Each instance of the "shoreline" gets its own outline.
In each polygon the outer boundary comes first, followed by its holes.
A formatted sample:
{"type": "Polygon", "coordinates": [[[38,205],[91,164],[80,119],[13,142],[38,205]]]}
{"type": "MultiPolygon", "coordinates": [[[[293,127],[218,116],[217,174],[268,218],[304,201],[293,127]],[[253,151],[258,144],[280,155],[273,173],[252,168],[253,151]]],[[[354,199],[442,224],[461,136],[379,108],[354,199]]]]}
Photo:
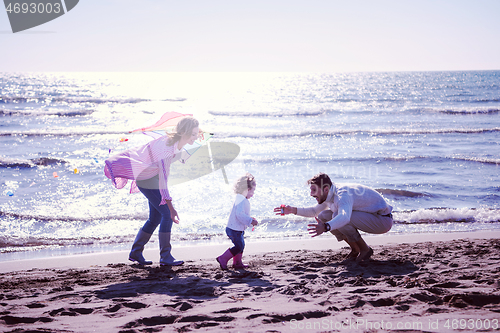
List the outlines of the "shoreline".
{"type": "MultiPolygon", "coordinates": [[[[94,266],[104,266],[110,264],[132,264],[128,259],[129,248],[126,250],[84,253],[78,254],[59,255],[48,257],[38,257],[27,259],[17,259],[6,261],[0,261],[0,273],[32,269],[71,268],[86,268],[94,266]]],[[[323,235],[317,238],[298,238],[284,240],[246,241],[245,255],[254,255],[272,252],[296,250],[338,250],[348,245],[344,242],[338,242],[332,235],[323,235]]],[[[500,238],[500,230],[435,233],[389,235],[380,235],[362,234],[369,246],[376,246],[407,243],[411,244],[432,241],[448,241],[462,239],[487,239],[500,238]]],[[[197,244],[181,245],[173,243],[172,255],[187,262],[215,258],[232,245],[229,240],[223,243],[201,245],[197,244]]],[[[153,266],[158,266],[159,249],[150,247],[144,250],[144,256],[153,262],[153,266]]]]}

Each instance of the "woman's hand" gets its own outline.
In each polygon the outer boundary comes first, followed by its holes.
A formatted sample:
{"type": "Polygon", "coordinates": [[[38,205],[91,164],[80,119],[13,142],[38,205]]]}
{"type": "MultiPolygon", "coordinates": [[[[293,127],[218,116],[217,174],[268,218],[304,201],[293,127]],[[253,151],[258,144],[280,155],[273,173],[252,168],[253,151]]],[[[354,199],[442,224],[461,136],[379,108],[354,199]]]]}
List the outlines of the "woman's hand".
{"type": "Polygon", "coordinates": [[[252,218],[252,220],[251,225],[256,226],[258,225],[258,221],[254,218],[252,218]]]}
{"type": "Polygon", "coordinates": [[[179,224],[180,220],[177,212],[175,209],[171,209],[170,211],[171,219],[172,219],[174,223],[179,224]]]}
{"type": "Polygon", "coordinates": [[[180,220],[177,212],[173,206],[172,203],[172,201],[168,200],[167,199],[166,203],[170,211],[170,216],[174,223],[179,224],[180,220]]]}

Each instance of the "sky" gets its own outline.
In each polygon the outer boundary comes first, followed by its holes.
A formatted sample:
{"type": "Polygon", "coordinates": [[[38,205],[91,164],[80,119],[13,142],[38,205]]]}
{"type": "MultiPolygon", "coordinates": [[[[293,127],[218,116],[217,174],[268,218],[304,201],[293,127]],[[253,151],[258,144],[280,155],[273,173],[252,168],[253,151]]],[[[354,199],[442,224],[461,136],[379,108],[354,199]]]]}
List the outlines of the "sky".
{"type": "Polygon", "coordinates": [[[477,70],[500,70],[500,0],[421,0],[417,1],[401,0],[251,0],[80,0],[77,6],[59,18],[23,32],[12,33],[6,11],[0,7],[0,72],[264,72],[335,72],[477,70]]]}

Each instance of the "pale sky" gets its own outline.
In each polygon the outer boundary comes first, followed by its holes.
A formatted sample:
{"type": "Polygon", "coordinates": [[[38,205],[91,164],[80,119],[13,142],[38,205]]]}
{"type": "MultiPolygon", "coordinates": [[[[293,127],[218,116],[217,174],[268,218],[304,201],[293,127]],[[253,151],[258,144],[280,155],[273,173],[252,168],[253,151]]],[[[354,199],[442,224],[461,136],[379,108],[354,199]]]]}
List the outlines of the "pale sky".
{"type": "Polygon", "coordinates": [[[383,0],[251,0],[81,0],[74,9],[57,19],[26,31],[13,34],[4,7],[0,8],[0,71],[15,72],[42,71],[143,71],[166,72],[173,71],[254,72],[258,71],[291,72],[415,71],[426,70],[500,70],[500,0],[383,0]]]}

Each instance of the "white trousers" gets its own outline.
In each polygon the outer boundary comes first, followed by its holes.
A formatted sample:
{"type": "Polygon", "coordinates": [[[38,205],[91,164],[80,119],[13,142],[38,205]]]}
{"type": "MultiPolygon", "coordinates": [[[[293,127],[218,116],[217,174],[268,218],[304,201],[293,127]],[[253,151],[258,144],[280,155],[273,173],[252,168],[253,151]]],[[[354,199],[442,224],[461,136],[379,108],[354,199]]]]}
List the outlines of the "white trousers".
{"type": "MultiPolygon", "coordinates": [[[[334,235],[335,235],[338,241],[356,242],[360,240],[361,236],[358,231],[359,230],[367,233],[376,234],[382,234],[388,232],[391,228],[393,224],[393,220],[391,217],[358,211],[352,211],[350,222],[341,228],[329,231],[334,235]]],[[[324,222],[330,221],[334,216],[332,210],[325,210],[318,215],[318,219],[324,222]]]]}

